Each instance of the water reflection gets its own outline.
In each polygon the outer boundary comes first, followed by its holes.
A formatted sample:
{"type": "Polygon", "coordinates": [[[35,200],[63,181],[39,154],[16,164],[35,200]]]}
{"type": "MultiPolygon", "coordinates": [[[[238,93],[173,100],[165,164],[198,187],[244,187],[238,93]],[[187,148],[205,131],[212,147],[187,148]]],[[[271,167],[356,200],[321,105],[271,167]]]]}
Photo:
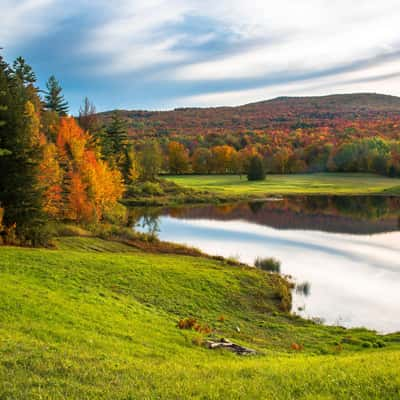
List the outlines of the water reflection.
{"type": "Polygon", "coordinates": [[[197,247],[208,253],[228,257],[235,256],[252,265],[257,257],[274,257],[281,261],[281,273],[293,275],[297,284],[293,294],[293,311],[307,317],[317,317],[331,324],[340,324],[346,326],[365,326],[383,332],[400,331],[400,321],[398,317],[400,310],[400,263],[399,198],[357,198],[303,197],[265,203],[237,204],[220,207],[213,206],[163,209],[149,209],[141,213],[136,210],[136,219],[141,222],[150,221],[151,230],[156,226],[162,240],[186,244],[197,247]]]}

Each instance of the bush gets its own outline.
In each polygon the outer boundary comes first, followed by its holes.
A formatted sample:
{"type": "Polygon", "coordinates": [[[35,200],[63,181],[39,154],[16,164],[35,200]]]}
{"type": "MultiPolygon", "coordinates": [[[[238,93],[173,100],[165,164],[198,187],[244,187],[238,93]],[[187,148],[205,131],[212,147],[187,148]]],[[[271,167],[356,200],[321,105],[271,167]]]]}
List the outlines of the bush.
{"type": "Polygon", "coordinates": [[[164,194],[164,192],[160,184],[156,182],[146,182],[142,184],[142,191],[144,194],[153,195],[160,195],[164,194]]]}
{"type": "Polygon", "coordinates": [[[70,224],[66,224],[61,222],[53,222],[54,237],[55,236],[62,237],[75,236],[79,236],[83,237],[92,236],[92,233],[88,230],[81,227],[77,225],[70,224]]]}
{"type": "Polygon", "coordinates": [[[103,222],[105,222],[113,224],[117,224],[119,225],[126,224],[127,220],[128,212],[127,208],[124,205],[117,203],[114,207],[106,211],[103,216],[103,222]]]}
{"type": "Polygon", "coordinates": [[[39,222],[37,225],[33,225],[28,227],[24,227],[19,234],[20,244],[35,247],[45,247],[49,245],[51,239],[54,235],[54,230],[51,225],[47,223],[43,223],[39,222]]]}
{"type": "Polygon", "coordinates": [[[254,263],[255,267],[263,270],[266,271],[279,273],[281,264],[279,260],[272,258],[261,258],[257,257],[254,263]]]}

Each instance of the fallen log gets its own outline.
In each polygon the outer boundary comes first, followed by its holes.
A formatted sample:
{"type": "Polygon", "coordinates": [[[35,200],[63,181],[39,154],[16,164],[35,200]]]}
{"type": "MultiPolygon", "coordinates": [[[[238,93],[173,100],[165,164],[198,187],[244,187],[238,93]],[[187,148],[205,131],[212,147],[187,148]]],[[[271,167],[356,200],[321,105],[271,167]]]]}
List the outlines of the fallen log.
{"type": "Polygon", "coordinates": [[[256,351],[242,346],[234,343],[224,338],[220,338],[222,339],[216,341],[212,340],[206,340],[205,344],[207,348],[212,349],[223,348],[233,352],[240,355],[249,355],[256,354],[256,351]]]}

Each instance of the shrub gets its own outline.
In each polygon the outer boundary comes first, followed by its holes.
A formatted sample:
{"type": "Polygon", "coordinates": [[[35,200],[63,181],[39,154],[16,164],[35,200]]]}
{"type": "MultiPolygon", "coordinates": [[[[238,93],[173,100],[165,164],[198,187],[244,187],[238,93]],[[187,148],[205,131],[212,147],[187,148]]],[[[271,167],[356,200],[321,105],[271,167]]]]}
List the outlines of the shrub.
{"type": "Polygon", "coordinates": [[[127,220],[128,211],[127,208],[123,205],[118,203],[113,207],[104,212],[103,217],[103,221],[106,222],[113,224],[126,224],[127,220]]]}
{"type": "Polygon", "coordinates": [[[279,260],[272,258],[261,258],[257,257],[254,263],[255,267],[263,270],[266,271],[279,273],[280,271],[280,267],[281,265],[279,260]]]}
{"type": "Polygon", "coordinates": [[[195,318],[189,317],[190,318],[185,318],[178,321],[178,325],[179,329],[191,329],[197,324],[197,320],[195,318]]]}
{"type": "Polygon", "coordinates": [[[295,351],[299,351],[303,350],[303,346],[294,342],[294,343],[291,344],[291,349],[295,351]]]}
{"type": "Polygon", "coordinates": [[[142,192],[149,195],[160,195],[164,194],[164,192],[160,184],[156,182],[146,182],[142,184],[142,192]]]}
{"type": "Polygon", "coordinates": [[[92,233],[88,230],[81,227],[77,225],[67,224],[59,222],[55,223],[53,223],[54,235],[57,236],[61,237],[76,236],[81,236],[85,237],[88,236],[92,236],[92,233]]]}
{"type": "Polygon", "coordinates": [[[199,333],[208,335],[212,332],[212,328],[207,325],[203,325],[199,324],[195,318],[189,317],[190,318],[185,318],[178,321],[178,328],[181,329],[185,329],[190,330],[188,329],[194,330],[199,333]]]}

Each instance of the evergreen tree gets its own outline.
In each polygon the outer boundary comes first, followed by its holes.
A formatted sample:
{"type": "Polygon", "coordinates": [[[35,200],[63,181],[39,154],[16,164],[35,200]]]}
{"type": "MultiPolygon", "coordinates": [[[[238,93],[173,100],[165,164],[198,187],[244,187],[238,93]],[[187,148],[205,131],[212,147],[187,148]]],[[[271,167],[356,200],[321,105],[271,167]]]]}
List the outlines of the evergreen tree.
{"type": "Polygon", "coordinates": [[[19,57],[14,61],[13,65],[12,72],[16,79],[19,79],[22,84],[25,85],[33,85],[36,81],[36,76],[31,66],[27,64],[26,63],[24,59],[25,58],[19,57]]]}
{"type": "Polygon", "coordinates": [[[55,112],[61,116],[67,115],[69,110],[68,104],[64,97],[61,93],[62,92],[62,88],[57,80],[54,75],[49,78],[46,84],[47,91],[45,97],[45,108],[55,112]]]}
{"type": "MultiPolygon", "coordinates": [[[[6,149],[1,147],[1,140],[0,143],[0,157],[5,155],[9,155],[10,154],[9,150],[6,149]]],[[[1,114],[1,113],[7,110],[7,106],[0,103],[0,116],[1,114]]],[[[6,124],[6,121],[0,119],[0,128],[6,124]]],[[[0,91],[0,99],[4,96],[6,92],[4,91],[0,91]]]]}
{"type": "Polygon", "coordinates": [[[117,159],[119,155],[123,154],[128,144],[128,132],[127,125],[124,119],[115,111],[112,116],[112,120],[106,131],[108,139],[109,152],[117,159]]]}
{"type": "Polygon", "coordinates": [[[249,164],[248,170],[247,177],[249,181],[264,180],[266,175],[265,172],[263,162],[260,156],[256,155],[252,157],[251,158],[249,164]]]}
{"type": "Polygon", "coordinates": [[[0,102],[3,106],[0,111],[0,120],[5,121],[0,128],[0,139],[1,147],[7,150],[7,154],[0,157],[0,202],[5,209],[3,224],[7,229],[14,229],[18,238],[22,243],[39,244],[46,240],[44,227],[45,221],[42,209],[42,195],[38,183],[38,170],[42,155],[39,137],[40,118],[35,105],[40,104],[38,94],[34,91],[32,86],[26,87],[27,80],[19,78],[4,62],[0,64],[0,102]]]}
{"type": "MultiPolygon", "coordinates": [[[[3,148],[1,148],[1,141],[0,143],[0,156],[6,155],[10,152],[3,148]]],[[[7,110],[7,106],[1,102],[0,103],[0,116],[1,114],[1,113],[7,110]]],[[[2,99],[6,94],[7,93],[3,90],[1,90],[0,93],[0,99],[2,99]]],[[[6,121],[5,121],[0,118],[0,127],[4,126],[6,123],[6,121]]],[[[1,62],[1,55],[0,57],[0,64],[1,62]]]]}
{"type": "Polygon", "coordinates": [[[131,144],[129,143],[127,122],[116,112],[113,112],[111,124],[107,127],[102,142],[102,152],[106,159],[118,167],[123,176],[125,183],[130,183],[130,173],[131,165],[130,160],[131,144]]]}

